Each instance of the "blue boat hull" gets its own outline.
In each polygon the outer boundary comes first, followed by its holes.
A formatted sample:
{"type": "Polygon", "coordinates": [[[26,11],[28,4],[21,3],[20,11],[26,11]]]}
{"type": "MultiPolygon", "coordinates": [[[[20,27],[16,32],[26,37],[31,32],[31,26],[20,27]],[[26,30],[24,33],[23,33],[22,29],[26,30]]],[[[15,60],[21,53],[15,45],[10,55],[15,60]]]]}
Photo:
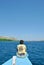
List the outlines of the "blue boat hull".
{"type": "MultiPolygon", "coordinates": [[[[16,56],[16,64],[14,65],[32,65],[31,61],[28,59],[28,57],[21,58],[16,56]]],[[[3,64],[1,65],[12,65],[12,58],[3,64]]]]}

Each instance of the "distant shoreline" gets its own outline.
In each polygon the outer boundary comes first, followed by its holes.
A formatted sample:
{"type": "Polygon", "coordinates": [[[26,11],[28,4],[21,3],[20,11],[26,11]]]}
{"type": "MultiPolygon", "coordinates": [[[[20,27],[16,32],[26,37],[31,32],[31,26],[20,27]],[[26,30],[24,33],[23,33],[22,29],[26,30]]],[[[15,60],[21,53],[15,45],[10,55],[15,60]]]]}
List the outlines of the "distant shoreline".
{"type": "Polygon", "coordinates": [[[13,41],[15,40],[5,39],[0,39],[0,41],[13,41]]]}
{"type": "Polygon", "coordinates": [[[18,41],[16,39],[12,37],[8,37],[0,36],[0,41],[18,41]]]}
{"type": "MultiPolygon", "coordinates": [[[[16,39],[17,38],[5,36],[0,36],[0,41],[20,41],[16,39]]],[[[44,42],[44,40],[34,40],[36,41],[32,40],[28,40],[27,42],[44,42]]]]}

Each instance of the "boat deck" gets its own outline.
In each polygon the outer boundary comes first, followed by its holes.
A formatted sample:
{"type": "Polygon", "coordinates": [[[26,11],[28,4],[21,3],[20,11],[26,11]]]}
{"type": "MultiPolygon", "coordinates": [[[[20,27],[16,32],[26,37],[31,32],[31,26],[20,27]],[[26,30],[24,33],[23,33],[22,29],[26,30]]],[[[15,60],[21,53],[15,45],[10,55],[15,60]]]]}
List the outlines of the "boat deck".
{"type": "MultiPolygon", "coordinates": [[[[28,58],[29,57],[20,58],[16,56],[16,61],[15,65],[32,65],[32,64],[28,58]]],[[[3,64],[1,65],[12,65],[12,58],[3,64]]]]}

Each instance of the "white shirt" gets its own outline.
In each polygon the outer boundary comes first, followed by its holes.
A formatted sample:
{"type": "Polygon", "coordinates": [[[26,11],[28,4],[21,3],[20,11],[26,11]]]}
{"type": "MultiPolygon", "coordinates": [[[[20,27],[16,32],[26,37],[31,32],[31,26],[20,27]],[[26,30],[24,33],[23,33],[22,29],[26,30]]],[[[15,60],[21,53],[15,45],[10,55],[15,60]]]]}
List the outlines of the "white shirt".
{"type": "Polygon", "coordinates": [[[24,53],[25,55],[26,51],[26,46],[24,44],[19,44],[17,47],[19,55],[20,54],[24,53]]]}

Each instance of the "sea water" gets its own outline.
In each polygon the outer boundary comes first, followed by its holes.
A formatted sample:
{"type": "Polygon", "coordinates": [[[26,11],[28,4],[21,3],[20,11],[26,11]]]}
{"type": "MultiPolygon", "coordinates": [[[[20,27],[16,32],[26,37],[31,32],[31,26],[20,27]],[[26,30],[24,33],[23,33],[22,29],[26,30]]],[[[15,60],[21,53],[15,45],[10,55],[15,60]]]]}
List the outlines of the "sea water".
{"type": "MultiPolygon", "coordinates": [[[[29,42],[25,42],[25,44],[27,47],[27,51],[29,60],[31,61],[33,65],[44,65],[44,42],[42,41],[31,41],[29,42]]],[[[19,43],[20,42],[8,41],[0,41],[0,65],[1,65],[5,62],[11,58],[12,58],[12,56],[16,55],[17,50],[17,46],[19,43]]]]}

